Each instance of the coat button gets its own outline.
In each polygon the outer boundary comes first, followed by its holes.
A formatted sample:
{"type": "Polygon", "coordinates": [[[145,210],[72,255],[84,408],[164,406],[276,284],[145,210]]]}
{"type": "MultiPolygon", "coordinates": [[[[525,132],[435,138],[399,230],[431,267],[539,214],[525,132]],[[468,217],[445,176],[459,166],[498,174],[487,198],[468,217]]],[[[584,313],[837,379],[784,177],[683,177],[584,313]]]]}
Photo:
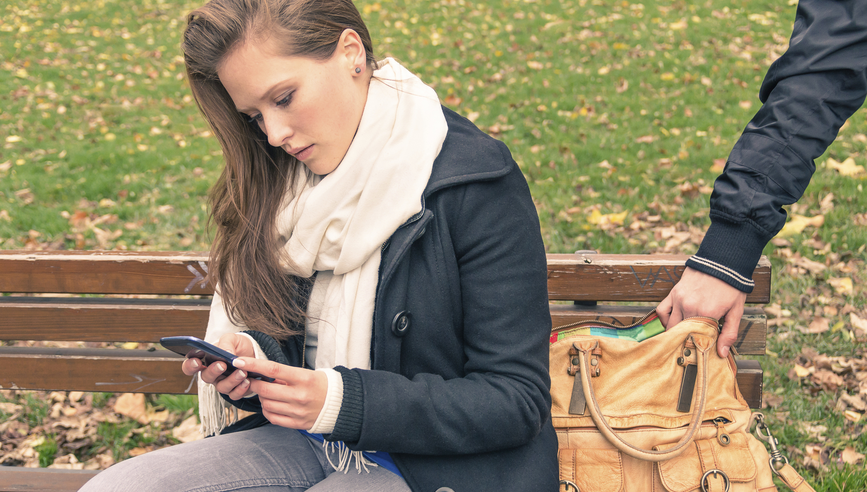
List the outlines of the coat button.
{"type": "Polygon", "coordinates": [[[451,488],[447,487],[441,487],[436,490],[436,492],[453,492],[455,491],[451,488]]]}
{"type": "Polygon", "coordinates": [[[396,336],[401,337],[406,335],[411,326],[412,318],[412,314],[408,311],[401,311],[397,313],[393,319],[391,327],[392,331],[396,336]]]}

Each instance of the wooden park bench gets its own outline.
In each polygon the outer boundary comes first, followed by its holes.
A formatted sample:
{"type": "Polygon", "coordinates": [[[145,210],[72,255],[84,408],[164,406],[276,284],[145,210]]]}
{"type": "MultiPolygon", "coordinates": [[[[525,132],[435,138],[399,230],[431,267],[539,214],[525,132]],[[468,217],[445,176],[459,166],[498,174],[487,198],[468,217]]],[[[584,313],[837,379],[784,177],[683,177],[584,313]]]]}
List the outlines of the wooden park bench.
{"type": "MultiPolygon", "coordinates": [[[[0,311],[0,341],[121,342],[156,343],[162,336],[179,335],[204,336],[212,289],[202,284],[207,268],[207,255],[193,252],[48,252],[0,251],[0,295],[0,311]]],[[[0,347],[0,389],[134,393],[195,393],[195,384],[180,371],[180,357],[163,349],[73,348],[24,347],[2,343],[0,347]]],[[[627,324],[647,313],[658,301],[662,300],[681,275],[687,256],[659,255],[609,255],[580,252],[568,255],[548,254],[548,281],[553,327],[588,318],[627,324]],[[623,305],[640,301],[645,305],[623,305]]],[[[0,491],[75,490],[97,472],[0,466],[0,491]]],[[[764,355],[767,323],[761,307],[747,307],[736,346],[739,354],[764,355]]],[[[739,360],[737,377],[740,389],[752,408],[761,407],[762,369],[756,360],[739,360]]],[[[748,303],[768,303],[770,294],[771,264],[763,257],[754,274],[756,288],[748,298],[748,303]]]]}

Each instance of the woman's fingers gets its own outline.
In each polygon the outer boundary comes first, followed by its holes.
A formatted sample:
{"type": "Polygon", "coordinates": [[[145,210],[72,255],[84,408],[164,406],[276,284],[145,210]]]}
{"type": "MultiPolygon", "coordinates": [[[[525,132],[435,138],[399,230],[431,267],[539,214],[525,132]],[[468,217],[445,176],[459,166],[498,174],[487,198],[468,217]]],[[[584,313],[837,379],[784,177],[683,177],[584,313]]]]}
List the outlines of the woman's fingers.
{"type": "Polygon", "coordinates": [[[286,427],[302,429],[308,429],[312,427],[323,407],[328,388],[327,377],[323,372],[289,366],[270,361],[247,358],[238,358],[235,363],[236,367],[242,366],[246,371],[274,378],[274,382],[251,380],[250,390],[258,394],[264,414],[272,423],[286,427]]]}
{"type": "Polygon", "coordinates": [[[184,360],[182,364],[182,370],[186,376],[192,376],[199,372],[203,370],[205,366],[200,359],[196,358],[189,358],[184,360]]]}
{"type": "Polygon", "coordinates": [[[227,387],[234,384],[234,385],[229,391],[223,392],[233,400],[237,400],[246,396],[250,392],[251,381],[247,378],[243,370],[235,370],[235,372],[216,385],[219,391],[220,385],[227,387]]]}
{"type": "MultiPolygon", "coordinates": [[[[243,396],[249,388],[249,381],[246,372],[241,370],[236,369],[225,377],[221,372],[214,385],[219,392],[227,395],[234,399],[237,399],[243,396]],[[239,388],[240,385],[244,388],[239,388]]],[[[216,362],[214,366],[218,365],[224,368],[227,366],[222,362],[216,362]]]]}

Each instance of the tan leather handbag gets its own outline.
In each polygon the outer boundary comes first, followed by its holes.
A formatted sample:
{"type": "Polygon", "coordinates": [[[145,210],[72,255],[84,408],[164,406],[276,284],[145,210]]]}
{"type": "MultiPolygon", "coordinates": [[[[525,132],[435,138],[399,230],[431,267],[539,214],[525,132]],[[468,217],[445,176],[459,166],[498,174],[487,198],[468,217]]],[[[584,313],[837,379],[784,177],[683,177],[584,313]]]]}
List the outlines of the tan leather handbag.
{"type": "Polygon", "coordinates": [[[552,342],[550,348],[550,369],[553,401],[552,418],[559,438],[560,492],[631,491],[709,492],[776,491],[772,470],[794,490],[813,490],[779,455],[774,444],[774,458],[770,457],[764,445],[749,433],[752,413],[737,387],[735,362],[732,356],[721,358],[716,353],[718,322],[710,318],[690,318],[659,334],[642,341],[589,334],[572,334],[552,342]]]}

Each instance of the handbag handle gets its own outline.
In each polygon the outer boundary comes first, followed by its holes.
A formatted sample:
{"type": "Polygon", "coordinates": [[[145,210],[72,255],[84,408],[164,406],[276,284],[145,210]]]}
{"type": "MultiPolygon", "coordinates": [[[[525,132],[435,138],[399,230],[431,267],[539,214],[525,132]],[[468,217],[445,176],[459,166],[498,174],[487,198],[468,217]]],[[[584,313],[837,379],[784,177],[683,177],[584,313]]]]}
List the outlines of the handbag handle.
{"type": "Polygon", "coordinates": [[[603,416],[590,381],[590,369],[586,355],[586,349],[575,347],[578,351],[581,367],[581,381],[584,393],[586,395],[591,416],[603,436],[618,449],[629,456],[642,460],[655,462],[667,460],[677,456],[686,450],[686,446],[692,442],[696,432],[700,426],[705,407],[708,383],[707,372],[707,352],[713,344],[702,348],[696,343],[692,333],[689,337],[696,347],[698,394],[694,397],[699,399],[699,404],[685,435],[674,447],[664,450],[646,450],[633,445],[625,441],[615,433],[603,416]]]}

